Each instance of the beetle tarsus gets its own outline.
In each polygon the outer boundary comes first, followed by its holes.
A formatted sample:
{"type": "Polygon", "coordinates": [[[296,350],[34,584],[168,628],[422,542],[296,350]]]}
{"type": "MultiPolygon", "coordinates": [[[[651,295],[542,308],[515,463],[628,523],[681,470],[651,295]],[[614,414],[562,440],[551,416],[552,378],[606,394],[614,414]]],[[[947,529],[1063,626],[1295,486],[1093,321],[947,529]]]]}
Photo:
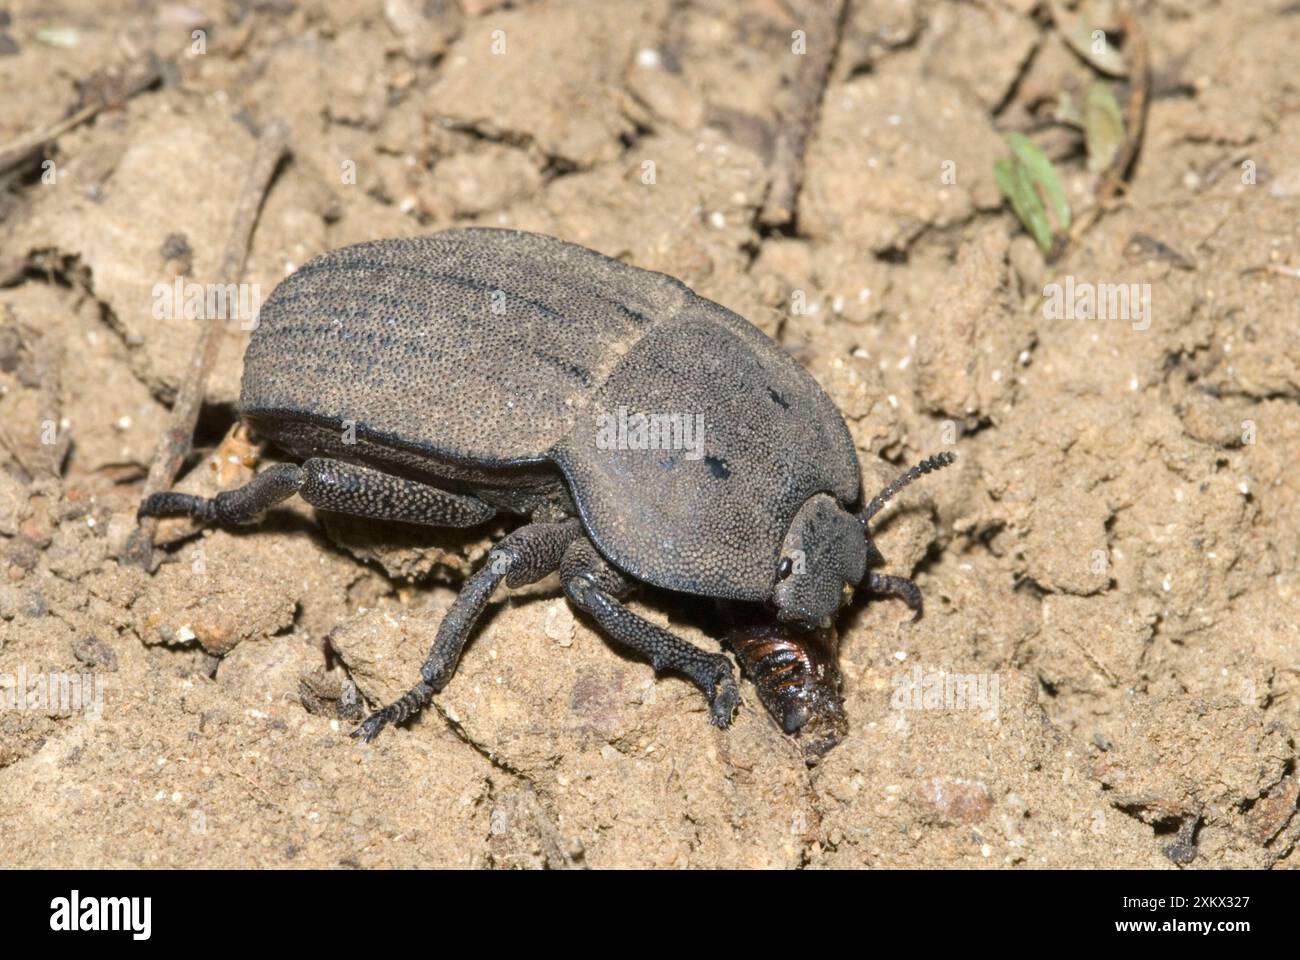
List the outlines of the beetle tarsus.
{"type": "Polygon", "coordinates": [[[351,737],[362,739],[366,743],[372,742],[387,723],[401,724],[420,711],[429,701],[435,691],[422,681],[396,701],[373,713],[352,732],[351,737]]]}
{"type": "Polygon", "coordinates": [[[725,658],[719,655],[723,663],[709,699],[710,705],[710,722],[721,730],[729,727],[740,704],[740,694],[730,664],[725,658]]]}
{"type": "Polygon", "coordinates": [[[350,733],[351,737],[366,743],[371,743],[389,721],[387,707],[373,713],[350,733]]]}
{"type": "Polygon", "coordinates": [[[170,491],[166,491],[150,495],[142,501],[137,511],[137,520],[149,517],[174,517],[179,516],[190,517],[203,522],[210,522],[214,517],[214,500],[207,498],[170,491]]]}

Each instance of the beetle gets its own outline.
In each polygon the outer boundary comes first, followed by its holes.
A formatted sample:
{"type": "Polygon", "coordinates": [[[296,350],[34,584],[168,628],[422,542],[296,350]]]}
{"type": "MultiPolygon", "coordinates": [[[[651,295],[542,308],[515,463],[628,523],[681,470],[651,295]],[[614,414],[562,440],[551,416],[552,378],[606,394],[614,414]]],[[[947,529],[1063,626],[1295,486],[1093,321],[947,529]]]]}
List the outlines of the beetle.
{"type": "Polygon", "coordinates": [[[751,323],[666,275],[637,268],[556,238],[512,230],[473,228],[351,245],[314,258],[280,282],[263,306],[246,351],[239,407],[245,422],[301,463],[276,463],[243,487],[208,498],[163,491],[142,501],[139,516],[186,516],[216,524],[243,524],[295,493],[316,507],[379,520],[468,528],[505,513],[527,520],[498,542],[446,612],[416,683],[403,697],[369,715],[352,734],[367,740],[416,713],[450,680],[475,621],[500,583],[519,588],[558,570],[564,594],[610,637],[646,658],[655,670],[681,672],[706,695],[712,724],[727,727],[740,701],[730,659],[707,652],[630,611],[622,602],[636,584],[727,601],[768,604],[781,622],[824,630],[858,587],[901,597],[919,616],[922,595],[913,581],[871,571],[883,562],[867,523],[907,482],[953,461],[948,451],[920,462],[863,505],[857,453],[841,414],[812,377],[751,323]]]}

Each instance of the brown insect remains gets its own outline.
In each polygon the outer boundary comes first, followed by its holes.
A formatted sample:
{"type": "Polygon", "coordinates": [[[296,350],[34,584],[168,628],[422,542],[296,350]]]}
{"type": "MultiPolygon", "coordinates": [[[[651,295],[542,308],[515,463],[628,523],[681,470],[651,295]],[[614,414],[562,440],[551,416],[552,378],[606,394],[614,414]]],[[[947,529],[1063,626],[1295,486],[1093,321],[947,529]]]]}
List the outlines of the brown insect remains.
{"type": "Polygon", "coordinates": [[[723,638],[736,655],[744,672],[753,682],[766,709],[786,732],[797,737],[806,760],[814,764],[847,734],[847,720],[842,707],[841,677],[838,667],[838,638],[834,630],[801,630],[785,623],[774,622],[738,627],[723,638]]]}

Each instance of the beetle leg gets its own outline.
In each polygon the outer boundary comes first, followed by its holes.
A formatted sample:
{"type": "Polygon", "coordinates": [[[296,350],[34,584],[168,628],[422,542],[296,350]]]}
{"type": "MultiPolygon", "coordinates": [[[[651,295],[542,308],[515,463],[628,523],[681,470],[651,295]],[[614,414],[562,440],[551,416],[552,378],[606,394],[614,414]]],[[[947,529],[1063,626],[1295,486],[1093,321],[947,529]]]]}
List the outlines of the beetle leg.
{"type": "Polygon", "coordinates": [[[433,695],[444,687],[454,672],[470,632],[496,587],[503,580],[512,588],[535,582],[558,568],[566,549],[582,532],[580,521],[572,519],[557,523],[532,523],[516,529],[497,543],[484,565],[470,577],[445,615],[421,671],[422,680],[395,702],[371,714],[351,735],[370,742],[386,724],[403,722],[421,710],[433,695]]]}
{"type": "Polygon", "coordinates": [[[346,514],[380,520],[408,522],[431,526],[463,528],[474,526],[494,516],[497,509],[472,496],[453,493],[432,485],[389,474],[376,469],[325,458],[311,458],[303,464],[304,478],[300,493],[304,500],[316,507],[346,514]]]}
{"type": "Polygon", "coordinates": [[[922,612],[922,594],[916,583],[909,579],[901,577],[870,572],[868,586],[874,593],[889,594],[900,597],[914,613],[914,620],[919,619],[922,612]]]}
{"type": "Polygon", "coordinates": [[[496,510],[473,496],[451,493],[440,488],[373,469],[327,458],[310,458],[301,466],[277,463],[243,487],[204,498],[169,491],[148,497],[139,508],[139,516],[184,515],[209,523],[235,524],[252,522],[263,511],[296,493],[318,508],[364,517],[446,527],[471,527],[492,517],[496,510]]]}
{"type": "Polygon", "coordinates": [[[303,469],[296,464],[276,464],[255,477],[251,482],[235,490],[224,491],[211,498],[207,498],[169,491],[154,494],[144,500],[138,509],[138,517],[161,516],[188,516],[205,523],[238,524],[252,522],[261,512],[297,493],[303,482],[303,469]]]}
{"type": "Polygon", "coordinates": [[[593,616],[606,634],[644,656],[656,672],[675,670],[687,676],[708,698],[712,724],[724,728],[728,726],[739,703],[739,695],[730,660],[724,655],[704,651],[628,610],[618,600],[631,589],[628,581],[601,558],[589,540],[577,540],[568,548],[560,565],[561,579],[566,595],[579,607],[593,616]]]}

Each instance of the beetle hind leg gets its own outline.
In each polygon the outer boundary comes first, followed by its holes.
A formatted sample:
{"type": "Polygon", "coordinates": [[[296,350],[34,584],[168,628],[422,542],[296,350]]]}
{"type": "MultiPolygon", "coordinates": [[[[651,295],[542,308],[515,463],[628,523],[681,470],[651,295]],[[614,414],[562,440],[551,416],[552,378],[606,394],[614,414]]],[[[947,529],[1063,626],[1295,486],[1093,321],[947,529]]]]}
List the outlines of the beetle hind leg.
{"type": "Polygon", "coordinates": [[[219,493],[214,497],[208,498],[169,491],[154,494],[145,499],[138,508],[137,517],[188,516],[201,522],[231,525],[251,522],[262,512],[298,492],[303,482],[303,469],[296,464],[277,464],[264,471],[243,487],[219,493]]]}
{"type": "Polygon", "coordinates": [[[512,531],[495,546],[484,565],[470,577],[445,615],[421,671],[421,680],[398,700],[371,714],[351,735],[369,743],[388,723],[401,723],[420,711],[449,680],[454,672],[473,626],[502,579],[511,587],[518,587],[538,580],[557,569],[567,547],[582,534],[579,520],[570,519],[555,523],[532,523],[512,531]]]}
{"type": "Polygon", "coordinates": [[[593,616],[606,634],[646,658],[656,672],[671,670],[684,674],[704,693],[709,702],[711,723],[721,728],[728,727],[739,704],[739,693],[730,661],[725,655],[708,653],[628,610],[619,599],[630,591],[628,581],[601,557],[589,541],[582,539],[574,542],[566,552],[560,566],[561,578],[566,595],[580,608],[593,616]]]}
{"type": "Polygon", "coordinates": [[[207,498],[168,491],[150,496],[139,507],[138,516],[188,516],[205,523],[226,525],[250,523],[267,509],[297,493],[315,507],[356,516],[445,527],[471,527],[492,518],[497,510],[479,499],[367,467],[325,458],[310,458],[301,465],[276,464],[257,476],[248,485],[207,498]]]}

